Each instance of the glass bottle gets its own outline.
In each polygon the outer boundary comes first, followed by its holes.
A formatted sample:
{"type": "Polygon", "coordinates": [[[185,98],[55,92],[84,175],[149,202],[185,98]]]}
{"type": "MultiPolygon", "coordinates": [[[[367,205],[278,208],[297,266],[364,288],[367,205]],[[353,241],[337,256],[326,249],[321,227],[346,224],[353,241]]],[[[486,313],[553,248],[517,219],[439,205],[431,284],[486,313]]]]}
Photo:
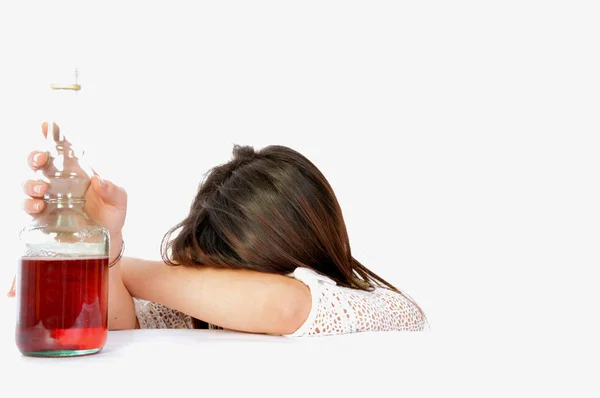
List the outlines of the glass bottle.
{"type": "Polygon", "coordinates": [[[85,128],[78,108],[80,84],[52,84],[50,107],[56,116],[47,125],[48,163],[38,172],[40,178],[50,184],[44,197],[45,207],[20,234],[23,248],[17,275],[17,312],[16,343],[22,354],[30,356],[75,356],[97,353],[103,348],[107,335],[109,234],[107,230],[92,221],[84,212],[85,196],[90,184],[92,172],[84,163],[81,152],[72,145],[72,136],[81,136],[85,128]]]}

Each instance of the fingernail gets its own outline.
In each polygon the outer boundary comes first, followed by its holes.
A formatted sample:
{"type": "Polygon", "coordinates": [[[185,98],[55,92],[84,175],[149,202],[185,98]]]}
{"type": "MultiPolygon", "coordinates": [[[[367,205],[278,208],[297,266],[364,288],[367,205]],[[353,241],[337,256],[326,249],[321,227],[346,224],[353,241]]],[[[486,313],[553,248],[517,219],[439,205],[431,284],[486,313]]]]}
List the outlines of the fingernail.
{"type": "Polygon", "coordinates": [[[34,205],[35,210],[40,210],[42,206],[42,204],[38,202],[37,201],[34,205]]]}
{"type": "Polygon", "coordinates": [[[96,176],[98,179],[99,184],[101,189],[104,189],[106,187],[106,183],[105,182],[101,177],[97,176],[96,176]]]}
{"type": "Polygon", "coordinates": [[[33,161],[34,163],[38,163],[39,161],[40,156],[41,158],[41,153],[36,153],[33,157],[33,161]]]}
{"type": "Polygon", "coordinates": [[[41,194],[43,186],[44,185],[36,185],[33,187],[33,191],[38,194],[41,194]]]}

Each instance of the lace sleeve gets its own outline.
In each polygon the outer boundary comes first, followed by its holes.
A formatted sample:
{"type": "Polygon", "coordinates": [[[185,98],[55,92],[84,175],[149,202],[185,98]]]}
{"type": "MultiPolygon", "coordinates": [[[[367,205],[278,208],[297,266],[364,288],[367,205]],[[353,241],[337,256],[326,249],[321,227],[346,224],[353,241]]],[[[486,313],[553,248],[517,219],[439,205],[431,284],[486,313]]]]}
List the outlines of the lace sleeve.
{"type": "Polygon", "coordinates": [[[175,310],[166,307],[160,304],[144,300],[134,298],[135,311],[141,329],[194,329],[193,322],[191,317],[175,310]]]}
{"type": "Polygon", "coordinates": [[[368,331],[424,331],[425,324],[424,317],[415,304],[401,294],[385,288],[377,288],[373,291],[365,291],[337,286],[334,281],[307,268],[297,268],[291,276],[303,282],[310,288],[312,297],[312,308],[306,321],[297,331],[289,336],[315,336],[334,335],[368,331]]]}

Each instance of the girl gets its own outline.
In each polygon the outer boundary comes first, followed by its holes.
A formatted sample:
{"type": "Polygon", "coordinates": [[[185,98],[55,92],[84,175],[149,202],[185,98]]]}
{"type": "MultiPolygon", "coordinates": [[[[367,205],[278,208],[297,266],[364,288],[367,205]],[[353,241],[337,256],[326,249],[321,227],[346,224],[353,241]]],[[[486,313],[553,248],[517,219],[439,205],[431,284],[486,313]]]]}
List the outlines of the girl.
{"type": "MultiPolygon", "coordinates": [[[[353,258],[341,209],[330,185],[316,166],[298,152],[284,146],[271,146],[256,152],[252,147],[234,146],[232,160],[211,170],[200,187],[187,217],[165,235],[162,250],[163,262],[122,257],[122,233],[127,207],[127,193],[121,188],[95,175],[86,197],[85,212],[110,231],[112,241],[109,298],[109,328],[113,330],[137,328],[224,328],[248,332],[296,336],[331,335],[367,331],[406,330],[419,331],[424,329],[425,316],[416,303],[392,285],[353,258]]],[[[48,188],[44,182],[29,180],[24,187],[26,195],[25,210],[34,216],[44,208],[43,196],[48,188]]],[[[28,163],[35,170],[44,166],[48,156],[42,152],[32,152],[28,163]]],[[[45,135],[48,129],[45,123],[42,128],[45,135]]]]}

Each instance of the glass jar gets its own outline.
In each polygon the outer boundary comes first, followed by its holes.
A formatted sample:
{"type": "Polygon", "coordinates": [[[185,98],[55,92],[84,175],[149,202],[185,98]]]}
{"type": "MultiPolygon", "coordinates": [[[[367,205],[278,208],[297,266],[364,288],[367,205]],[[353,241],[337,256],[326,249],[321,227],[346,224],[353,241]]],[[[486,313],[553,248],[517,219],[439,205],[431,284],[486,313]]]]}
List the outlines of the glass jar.
{"type": "Polygon", "coordinates": [[[56,116],[47,125],[48,162],[38,173],[40,178],[50,184],[44,197],[45,207],[20,234],[23,250],[17,274],[17,312],[16,343],[22,354],[30,356],[75,356],[97,353],[103,348],[107,336],[109,232],[91,220],[84,212],[85,198],[93,172],[84,164],[82,153],[72,145],[73,137],[81,136],[85,128],[82,113],[77,111],[81,86],[77,84],[52,84],[50,107],[56,116]]]}

